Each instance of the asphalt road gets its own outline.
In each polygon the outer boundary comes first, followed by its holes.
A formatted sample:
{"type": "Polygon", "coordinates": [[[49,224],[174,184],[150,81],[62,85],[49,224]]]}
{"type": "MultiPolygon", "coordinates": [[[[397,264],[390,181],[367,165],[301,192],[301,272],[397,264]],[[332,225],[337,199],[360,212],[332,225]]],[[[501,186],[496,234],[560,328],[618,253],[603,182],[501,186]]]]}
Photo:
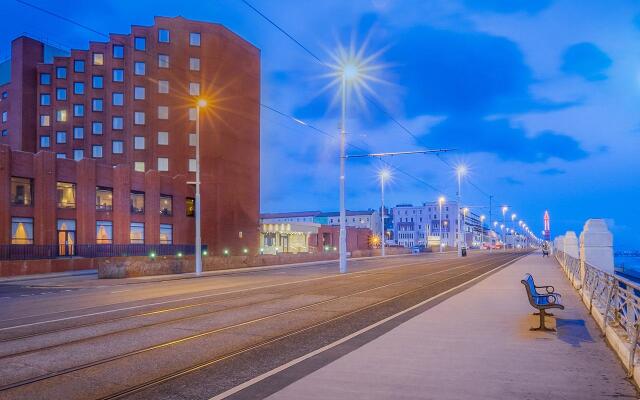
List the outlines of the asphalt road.
{"type": "MultiPolygon", "coordinates": [[[[506,265],[524,254],[504,252],[482,252],[461,259],[449,254],[432,254],[350,262],[349,274],[337,274],[337,262],[330,262],[314,265],[222,274],[192,279],[119,281],[98,281],[90,277],[23,281],[0,286],[0,351],[0,399],[108,399],[117,398],[164,399],[209,399],[293,360],[306,355],[440,294],[455,295],[447,291],[484,274],[506,265]]],[[[437,302],[433,301],[384,323],[310,359],[293,373],[282,372],[233,394],[228,398],[263,398],[310,372],[371,340],[437,302]]]]}

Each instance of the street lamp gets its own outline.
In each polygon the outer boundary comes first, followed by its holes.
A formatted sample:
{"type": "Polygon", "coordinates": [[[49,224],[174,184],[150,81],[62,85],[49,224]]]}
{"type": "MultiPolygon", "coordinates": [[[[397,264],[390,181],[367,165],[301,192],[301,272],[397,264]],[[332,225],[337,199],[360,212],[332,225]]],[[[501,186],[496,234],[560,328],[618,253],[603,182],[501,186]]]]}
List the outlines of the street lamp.
{"type": "Polygon", "coordinates": [[[385,180],[389,179],[391,175],[389,170],[385,169],[379,173],[381,185],[381,241],[382,239],[381,246],[381,255],[385,257],[385,220],[384,197],[384,186],[385,180]]]}
{"type": "Polygon", "coordinates": [[[440,196],[438,200],[439,208],[439,233],[440,245],[439,243],[440,248],[440,252],[443,252],[443,242],[442,244],[443,237],[442,233],[443,227],[442,222],[442,207],[445,201],[445,197],[444,196],[440,196]]]}
{"type": "Polygon", "coordinates": [[[486,219],[485,215],[481,215],[480,218],[480,222],[481,222],[480,226],[481,234],[481,248],[483,247],[484,241],[483,233],[484,229],[484,225],[483,224],[485,219],[486,219]]]}
{"type": "Polygon", "coordinates": [[[208,105],[205,99],[198,99],[196,103],[196,172],[195,187],[196,191],[195,196],[195,271],[197,276],[202,275],[202,255],[201,232],[201,219],[200,180],[200,110],[208,105]]]}
{"type": "Polygon", "coordinates": [[[503,226],[506,225],[506,212],[508,211],[508,207],[507,206],[503,206],[502,209],[503,220],[503,224],[501,226],[503,237],[503,250],[506,251],[506,235],[504,231],[503,226]]]}
{"type": "MultiPolygon", "coordinates": [[[[457,197],[457,206],[459,211],[461,206],[461,183],[462,177],[466,172],[466,166],[460,164],[456,169],[458,186],[457,197]]],[[[460,213],[458,210],[457,226],[457,244],[458,256],[462,256],[462,231],[463,227],[462,222],[460,217],[460,213]]]]}

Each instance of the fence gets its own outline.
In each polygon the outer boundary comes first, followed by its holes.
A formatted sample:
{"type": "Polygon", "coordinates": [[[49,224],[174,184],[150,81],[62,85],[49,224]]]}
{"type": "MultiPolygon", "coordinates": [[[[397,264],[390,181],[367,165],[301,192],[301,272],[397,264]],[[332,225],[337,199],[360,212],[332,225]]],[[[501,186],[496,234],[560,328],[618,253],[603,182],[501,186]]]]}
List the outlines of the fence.
{"type": "MultiPolygon", "coordinates": [[[[159,244],[155,245],[149,244],[81,244],[77,245],[0,245],[0,260],[19,260],[42,259],[49,259],[61,257],[82,257],[86,258],[107,257],[146,256],[191,255],[195,253],[195,246],[190,244],[183,245],[177,244],[159,244]]],[[[202,246],[203,251],[207,251],[207,245],[202,246]]]]}
{"type": "Polygon", "coordinates": [[[633,376],[635,365],[635,354],[639,344],[640,324],[640,285],[626,279],[607,273],[563,252],[556,250],[555,257],[569,279],[581,295],[583,300],[593,315],[599,314],[602,320],[600,324],[605,336],[611,330],[615,335],[628,349],[627,360],[625,360],[629,373],[629,377],[633,376]]]}

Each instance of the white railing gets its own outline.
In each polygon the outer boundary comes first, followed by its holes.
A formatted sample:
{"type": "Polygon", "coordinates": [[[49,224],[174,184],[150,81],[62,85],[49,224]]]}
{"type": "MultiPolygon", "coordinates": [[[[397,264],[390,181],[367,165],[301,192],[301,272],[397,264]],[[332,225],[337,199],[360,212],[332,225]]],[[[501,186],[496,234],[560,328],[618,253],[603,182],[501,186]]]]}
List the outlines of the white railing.
{"type": "Polygon", "coordinates": [[[579,293],[592,315],[596,311],[601,315],[602,319],[601,327],[606,336],[609,328],[624,343],[629,347],[627,365],[629,376],[633,375],[635,363],[635,353],[639,344],[640,324],[640,285],[626,279],[607,273],[561,251],[555,250],[554,254],[556,259],[573,285],[579,293]]]}

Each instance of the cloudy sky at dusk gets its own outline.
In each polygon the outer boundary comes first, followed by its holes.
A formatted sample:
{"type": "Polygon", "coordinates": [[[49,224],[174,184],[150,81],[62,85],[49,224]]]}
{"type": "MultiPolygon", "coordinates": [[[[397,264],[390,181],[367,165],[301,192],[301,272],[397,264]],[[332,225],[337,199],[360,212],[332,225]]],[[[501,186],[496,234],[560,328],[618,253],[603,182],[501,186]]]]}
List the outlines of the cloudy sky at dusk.
{"type": "MultiPolygon", "coordinates": [[[[640,3],[632,1],[568,0],[509,1],[505,0],[370,0],[306,2],[291,0],[251,0],[252,4],[320,58],[328,61],[338,45],[354,42],[359,49],[366,41],[365,55],[377,54],[375,81],[370,83],[374,102],[353,100],[349,109],[348,129],[349,153],[414,150],[428,148],[455,148],[459,150],[442,156],[418,155],[387,159],[397,169],[386,192],[387,204],[432,202],[440,195],[455,196],[455,176],[449,165],[467,164],[471,173],[463,188],[464,203],[488,215],[488,194],[494,195],[494,216],[501,204],[508,204],[539,233],[544,209],[550,210],[554,235],[569,229],[579,231],[587,217],[608,218],[618,248],[640,248],[640,112],[640,3]]],[[[339,109],[334,102],[335,89],[326,90],[328,69],[239,0],[183,1],[118,1],[92,2],[28,0],[101,32],[128,33],[131,24],[151,25],[154,15],[176,16],[221,23],[262,50],[262,104],[317,127],[313,130],[267,108],[262,108],[261,211],[338,210],[338,140],[339,109]]],[[[105,40],[100,35],[14,1],[5,0],[3,26],[0,32],[0,60],[9,57],[10,40],[24,33],[66,48],[86,48],[89,40],[105,40]]],[[[347,208],[356,210],[379,206],[379,186],[376,175],[382,164],[378,160],[362,159],[347,162],[347,208]]]]}

